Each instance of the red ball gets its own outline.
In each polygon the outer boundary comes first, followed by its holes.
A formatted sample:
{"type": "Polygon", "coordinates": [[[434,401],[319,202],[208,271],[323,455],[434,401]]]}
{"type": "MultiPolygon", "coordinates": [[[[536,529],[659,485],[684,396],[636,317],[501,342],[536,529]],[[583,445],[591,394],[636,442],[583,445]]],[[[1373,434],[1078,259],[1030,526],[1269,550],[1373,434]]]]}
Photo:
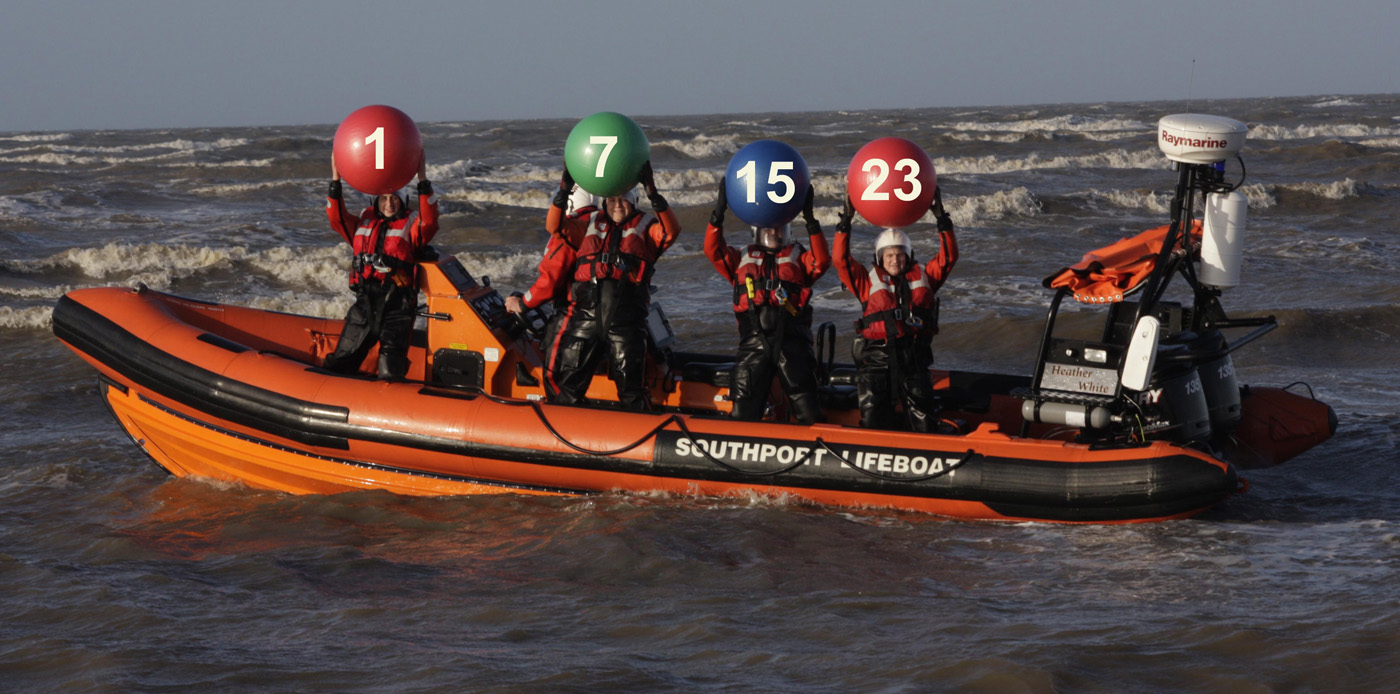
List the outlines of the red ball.
{"type": "Polygon", "coordinates": [[[337,170],[345,183],[362,192],[373,195],[395,192],[410,182],[417,173],[423,152],[421,136],[415,122],[399,109],[383,105],[372,105],[358,109],[345,118],[337,129],[333,143],[333,153],[337,170]]]}
{"type": "Polygon", "coordinates": [[[901,228],[917,221],[930,209],[937,186],[936,172],[931,159],[921,147],[906,139],[895,137],[884,137],[868,143],[857,152],[848,167],[847,180],[847,192],[856,211],[873,225],[889,228],[901,228]]]}

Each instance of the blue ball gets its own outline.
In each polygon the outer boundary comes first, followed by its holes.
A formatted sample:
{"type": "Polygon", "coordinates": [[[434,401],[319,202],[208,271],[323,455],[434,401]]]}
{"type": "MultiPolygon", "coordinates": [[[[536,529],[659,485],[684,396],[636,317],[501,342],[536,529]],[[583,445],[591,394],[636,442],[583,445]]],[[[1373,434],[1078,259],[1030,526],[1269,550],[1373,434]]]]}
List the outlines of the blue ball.
{"type": "Polygon", "coordinates": [[[747,145],[738,151],[730,161],[725,174],[725,190],[729,208],[743,221],[755,227],[774,227],[788,223],[800,214],[804,206],[810,179],[808,167],[802,156],[791,146],[775,140],[758,140],[747,145]]]}

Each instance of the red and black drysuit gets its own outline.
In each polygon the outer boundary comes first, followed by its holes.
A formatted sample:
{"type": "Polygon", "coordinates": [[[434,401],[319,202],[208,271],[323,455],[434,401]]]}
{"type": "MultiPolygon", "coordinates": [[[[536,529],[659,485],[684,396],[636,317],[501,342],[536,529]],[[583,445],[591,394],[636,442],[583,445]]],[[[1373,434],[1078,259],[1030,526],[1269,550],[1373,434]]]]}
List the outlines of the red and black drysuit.
{"type": "Polygon", "coordinates": [[[660,194],[649,197],[656,214],[636,210],[623,222],[614,222],[603,209],[567,217],[564,212],[566,195],[557,196],[547,215],[546,229],[552,234],[539,267],[540,277],[521,298],[527,308],[536,308],[548,301],[555,301],[556,311],[545,337],[545,387],[551,403],[582,404],[599,362],[607,356],[610,378],[617,387],[619,401],[626,410],[649,411],[652,405],[645,381],[645,362],[647,346],[647,319],[650,307],[649,282],[657,259],[673,244],[680,230],[679,221],[660,194]]]}
{"type": "Polygon", "coordinates": [[[732,418],[754,421],[763,418],[775,370],[791,405],[791,412],[800,424],[822,421],[811,330],[812,311],[809,303],[813,284],[830,268],[831,259],[821,227],[813,218],[807,221],[811,251],[794,242],[773,251],[757,243],[741,248],[726,246],[723,235],[723,212],[718,209],[707,228],[703,250],[721,276],[733,285],[733,303],[740,336],[735,364],[730,373],[730,398],[733,404],[732,418]]]}
{"type": "Polygon", "coordinates": [[[355,373],[375,343],[379,343],[378,374],[379,378],[404,378],[408,369],[407,353],[417,305],[416,256],[432,239],[438,229],[438,209],[430,183],[425,180],[418,183],[417,211],[410,213],[405,203],[395,217],[387,218],[380,214],[377,203],[368,207],[357,217],[351,216],[345,206],[339,181],[332,181],[326,207],[331,227],[350,243],[354,254],[348,283],[357,297],[346,315],[344,327],[334,352],[325,359],[323,367],[334,372],[355,373]]]}
{"type": "Polygon", "coordinates": [[[930,343],[935,327],[935,294],[947,278],[958,258],[956,238],[951,221],[945,215],[939,220],[940,252],[921,269],[911,255],[902,274],[892,277],[878,262],[869,270],[851,257],[849,247],[849,227],[838,226],[833,249],[833,261],[843,285],[862,301],[863,315],[856,327],[865,344],[857,365],[857,386],[862,428],[895,429],[895,399],[902,401],[910,429],[919,432],[936,431],[939,408],[929,371],[933,361],[930,343]]]}

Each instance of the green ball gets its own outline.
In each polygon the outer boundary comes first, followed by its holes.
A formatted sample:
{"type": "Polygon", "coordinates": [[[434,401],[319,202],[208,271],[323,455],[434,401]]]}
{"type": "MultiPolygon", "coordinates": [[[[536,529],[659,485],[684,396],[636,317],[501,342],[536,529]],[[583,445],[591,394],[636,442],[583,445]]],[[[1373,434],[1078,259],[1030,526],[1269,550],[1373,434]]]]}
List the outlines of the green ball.
{"type": "Polygon", "coordinates": [[[636,185],[643,166],[650,158],[649,142],[640,127],[628,117],[614,112],[599,112],[582,119],[569,134],[565,146],[565,164],[576,183],[589,193],[602,197],[621,195],[636,185]]]}

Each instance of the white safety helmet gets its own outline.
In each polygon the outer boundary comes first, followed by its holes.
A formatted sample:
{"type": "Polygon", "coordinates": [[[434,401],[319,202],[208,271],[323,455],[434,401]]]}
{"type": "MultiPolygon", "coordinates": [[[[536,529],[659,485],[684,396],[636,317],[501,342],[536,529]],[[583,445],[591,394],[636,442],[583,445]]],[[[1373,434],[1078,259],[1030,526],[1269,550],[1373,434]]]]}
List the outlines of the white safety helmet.
{"type": "Polygon", "coordinates": [[[881,264],[884,250],[891,247],[900,247],[909,259],[913,259],[912,247],[909,237],[900,229],[885,229],[877,238],[875,246],[874,261],[877,265],[881,264]]]}
{"type": "Polygon", "coordinates": [[[568,199],[566,210],[566,215],[573,215],[578,211],[586,207],[592,207],[596,208],[600,205],[598,198],[585,190],[580,186],[575,184],[571,193],[568,199]]]}
{"type": "Polygon", "coordinates": [[[774,250],[779,249],[786,245],[788,234],[790,227],[790,222],[779,226],[759,227],[753,227],[753,244],[774,250]],[[773,230],[776,234],[776,245],[770,245],[763,243],[762,239],[764,230],[773,230]]]}

